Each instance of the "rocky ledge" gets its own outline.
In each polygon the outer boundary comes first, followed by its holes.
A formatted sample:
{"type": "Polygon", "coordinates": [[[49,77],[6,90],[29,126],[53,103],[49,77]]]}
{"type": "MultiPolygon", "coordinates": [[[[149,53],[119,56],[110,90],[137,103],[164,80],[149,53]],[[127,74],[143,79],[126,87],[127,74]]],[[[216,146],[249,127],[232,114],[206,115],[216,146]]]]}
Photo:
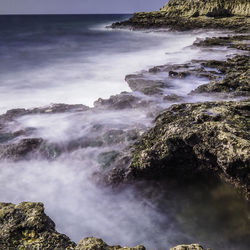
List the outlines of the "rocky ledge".
{"type": "MultiPolygon", "coordinates": [[[[120,245],[110,246],[100,239],[92,237],[88,237],[83,239],[77,244],[70,240],[67,236],[56,231],[54,222],[45,214],[44,207],[42,203],[23,202],[17,205],[9,203],[0,203],[0,249],[12,250],[16,249],[25,250],[31,249],[42,250],[46,249],[49,250],[147,250],[144,246],[140,245],[135,247],[121,247],[120,245]]],[[[171,250],[204,250],[201,246],[197,244],[178,246],[171,250]]]]}
{"type": "Polygon", "coordinates": [[[172,106],[157,117],[155,121],[155,126],[143,135],[141,139],[131,147],[131,155],[128,160],[127,154],[118,161],[118,166],[112,170],[108,177],[108,182],[114,182],[129,181],[142,178],[147,179],[172,176],[182,178],[189,177],[200,174],[212,173],[219,176],[233,184],[244,192],[246,198],[250,199],[250,132],[250,99],[245,101],[227,102],[212,102],[188,104],[177,104],[172,106]]]}
{"type": "Polygon", "coordinates": [[[210,1],[202,0],[170,0],[160,11],[135,13],[129,20],[116,23],[111,26],[114,28],[121,27],[144,28],[158,28],[165,27],[178,30],[187,30],[199,28],[214,28],[231,29],[239,31],[249,31],[250,2],[247,0],[223,0],[225,1],[215,0],[210,1]]]}

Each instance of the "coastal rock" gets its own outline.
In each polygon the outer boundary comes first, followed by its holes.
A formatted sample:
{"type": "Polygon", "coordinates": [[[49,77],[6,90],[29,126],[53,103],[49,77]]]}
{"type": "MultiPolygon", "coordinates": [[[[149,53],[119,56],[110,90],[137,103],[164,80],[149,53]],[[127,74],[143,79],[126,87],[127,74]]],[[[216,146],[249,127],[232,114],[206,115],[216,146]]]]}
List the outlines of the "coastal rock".
{"type": "Polygon", "coordinates": [[[131,75],[127,75],[125,79],[129,86],[133,91],[137,91],[141,92],[146,95],[152,95],[159,94],[162,92],[162,88],[170,87],[168,83],[162,81],[152,80],[145,78],[144,78],[143,74],[133,74],[131,75]]]}
{"type": "Polygon", "coordinates": [[[226,0],[222,1],[218,0],[209,0],[211,1],[203,0],[170,0],[160,11],[164,11],[167,16],[177,16],[196,17],[200,16],[217,17],[228,17],[234,15],[241,15],[245,16],[249,15],[250,11],[250,5],[249,1],[245,0],[226,0]]]}
{"type": "Polygon", "coordinates": [[[120,245],[112,246],[107,245],[102,239],[100,239],[92,237],[88,237],[81,240],[76,247],[75,250],[146,250],[146,248],[145,247],[141,245],[134,247],[121,247],[120,245]]]}
{"type": "Polygon", "coordinates": [[[225,29],[232,29],[240,32],[249,30],[250,4],[248,0],[227,0],[223,1],[217,0],[208,1],[204,0],[170,0],[163,8],[158,11],[150,12],[144,12],[136,13],[128,20],[121,22],[114,23],[111,27],[114,28],[131,27],[136,29],[139,28],[156,28],[165,27],[177,30],[187,30],[200,28],[225,29]]]}
{"type": "Polygon", "coordinates": [[[171,250],[205,250],[201,245],[197,244],[192,244],[190,245],[179,245],[170,249],[171,250]]]}
{"type": "Polygon", "coordinates": [[[246,198],[250,198],[250,158],[249,154],[250,150],[250,125],[249,121],[250,113],[250,100],[235,102],[213,102],[190,104],[181,104],[172,106],[156,118],[156,123],[154,127],[144,134],[138,142],[134,144],[131,149],[132,155],[128,164],[121,164],[110,173],[110,180],[116,182],[117,178],[117,173],[122,176],[124,181],[128,181],[140,178],[157,178],[167,176],[175,176],[186,177],[206,172],[216,174],[238,187],[246,194],[246,198]]]}
{"type": "Polygon", "coordinates": [[[249,96],[250,92],[250,57],[246,55],[238,55],[226,61],[219,61],[213,60],[201,63],[204,67],[215,68],[224,74],[223,79],[216,81],[211,81],[210,83],[199,86],[198,88],[191,92],[192,94],[201,93],[226,93],[235,96],[249,96]]]}
{"type": "Polygon", "coordinates": [[[39,149],[43,142],[43,139],[41,138],[29,138],[25,139],[21,139],[18,143],[9,144],[5,145],[0,145],[0,158],[5,158],[15,160],[20,160],[26,158],[29,154],[33,152],[33,153],[39,149]]]}
{"type": "Polygon", "coordinates": [[[148,104],[146,101],[130,93],[124,92],[123,92],[120,94],[111,96],[110,98],[106,99],[99,98],[98,100],[94,102],[95,109],[96,108],[109,109],[113,109],[117,110],[124,109],[139,107],[143,107],[148,104]]]}
{"type": "Polygon", "coordinates": [[[44,213],[44,206],[42,203],[28,202],[23,202],[17,205],[9,203],[0,203],[0,249],[21,249],[25,250],[32,249],[42,250],[46,249],[51,250],[92,250],[96,249],[109,250],[145,250],[145,247],[141,245],[133,248],[132,247],[110,246],[106,244],[103,240],[92,237],[82,239],[77,245],[65,235],[61,234],[56,231],[54,222],[44,213]]]}
{"type": "Polygon", "coordinates": [[[30,109],[13,109],[9,110],[4,114],[0,115],[0,124],[6,122],[6,121],[10,121],[21,116],[35,114],[50,114],[69,112],[86,111],[90,108],[86,106],[81,104],[77,104],[73,105],[65,104],[59,103],[61,104],[52,104],[49,106],[36,108],[30,109]]]}
{"type": "Polygon", "coordinates": [[[42,203],[23,202],[17,205],[8,203],[0,203],[0,249],[34,249],[41,250],[45,249],[52,250],[56,249],[59,250],[65,249],[69,250],[74,248],[77,245],[69,239],[66,235],[58,233],[55,229],[55,225],[53,221],[44,213],[44,207],[42,203]]]}
{"type": "Polygon", "coordinates": [[[248,35],[235,35],[237,36],[232,36],[214,37],[209,37],[205,39],[200,39],[194,42],[194,45],[200,47],[207,47],[222,46],[226,46],[230,48],[233,48],[241,50],[250,51],[250,44],[249,46],[250,36],[248,35]]]}

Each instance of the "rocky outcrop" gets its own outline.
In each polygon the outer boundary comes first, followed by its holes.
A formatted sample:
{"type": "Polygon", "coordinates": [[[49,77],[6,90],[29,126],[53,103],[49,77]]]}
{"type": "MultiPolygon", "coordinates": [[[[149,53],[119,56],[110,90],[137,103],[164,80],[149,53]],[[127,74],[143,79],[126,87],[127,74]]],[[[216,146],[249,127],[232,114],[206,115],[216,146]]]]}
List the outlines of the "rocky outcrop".
{"type": "Polygon", "coordinates": [[[0,249],[34,249],[41,250],[46,249],[50,250],[55,249],[59,250],[66,249],[73,249],[77,245],[69,239],[66,235],[61,234],[56,231],[54,222],[44,213],[44,207],[42,203],[23,202],[17,205],[6,203],[0,203],[0,249]]]}
{"type": "Polygon", "coordinates": [[[113,28],[120,27],[145,28],[149,28],[166,27],[179,30],[187,30],[199,28],[212,28],[233,29],[239,31],[248,31],[249,27],[250,5],[249,1],[245,0],[214,0],[210,1],[204,0],[170,0],[160,11],[135,13],[129,20],[116,23],[112,25],[113,28]]]}
{"type": "Polygon", "coordinates": [[[213,102],[203,103],[174,105],[157,117],[155,126],[143,135],[141,139],[131,148],[132,156],[130,159],[129,164],[122,167],[122,160],[120,166],[112,170],[109,176],[110,180],[115,182],[126,181],[143,178],[157,178],[165,176],[180,176],[181,178],[191,176],[200,173],[215,173],[243,190],[246,195],[246,199],[250,197],[250,158],[249,154],[250,148],[250,100],[236,102],[213,102]]]}
{"type": "Polygon", "coordinates": [[[213,37],[209,37],[203,40],[200,40],[200,39],[194,43],[195,46],[202,47],[209,47],[222,46],[226,46],[230,48],[233,48],[245,51],[250,51],[250,47],[249,43],[250,39],[250,35],[234,35],[236,36],[231,36],[213,37]]]}
{"type": "MultiPolygon", "coordinates": [[[[146,250],[146,248],[142,245],[134,247],[123,247],[119,245],[110,246],[101,239],[93,237],[88,237],[81,240],[77,245],[65,235],[61,234],[56,231],[54,222],[44,213],[44,206],[42,203],[28,202],[23,202],[17,205],[9,203],[0,203],[0,249],[11,250],[17,249],[24,250],[36,249],[37,250],[111,250],[146,250]]],[[[172,249],[177,250],[204,250],[201,246],[197,244],[186,246],[178,246],[172,249]]]]}
{"type": "Polygon", "coordinates": [[[110,246],[108,245],[101,239],[96,238],[92,237],[87,237],[89,238],[85,238],[79,242],[75,249],[76,250],[145,250],[147,249],[143,246],[142,245],[134,247],[121,247],[120,245],[110,246]]]}
{"type": "Polygon", "coordinates": [[[189,0],[170,0],[160,11],[164,11],[167,16],[176,16],[195,17],[199,16],[220,17],[225,17],[235,15],[239,15],[248,16],[250,13],[250,5],[249,1],[245,0],[189,0]]]}
{"type": "MultiPolygon", "coordinates": [[[[192,244],[190,245],[179,245],[170,249],[171,250],[205,250],[201,245],[197,244],[192,244]]],[[[209,250],[208,248],[207,250],[209,250]]]]}
{"type": "Polygon", "coordinates": [[[211,81],[210,83],[206,84],[200,86],[192,92],[192,94],[203,93],[222,93],[233,96],[250,96],[250,57],[246,55],[239,55],[225,61],[219,61],[213,60],[201,63],[205,67],[218,69],[224,75],[223,79],[211,81]]]}

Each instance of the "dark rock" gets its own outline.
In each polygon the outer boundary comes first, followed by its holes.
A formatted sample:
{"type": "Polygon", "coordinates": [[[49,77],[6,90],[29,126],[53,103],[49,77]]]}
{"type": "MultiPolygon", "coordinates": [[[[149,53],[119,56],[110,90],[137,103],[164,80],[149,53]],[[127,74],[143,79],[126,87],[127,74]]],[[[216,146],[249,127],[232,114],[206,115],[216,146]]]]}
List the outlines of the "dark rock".
{"type": "Polygon", "coordinates": [[[242,41],[246,42],[250,40],[250,36],[248,35],[234,35],[236,36],[231,36],[217,37],[207,38],[203,40],[197,40],[194,44],[195,46],[204,47],[222,46],[226,46],[230,48],[235,48],[237,49],[249,51],[250,50],[249,45],[249,44],[242,43],[242,41]]]}
{"type": "Polygon", "coordinates": [[[26,139],[22,139],[17,143],[4,145],[0,145],[0,158],[5,158],[9,159],[18,160],[22,159],[27,158],[29,154],[38,151],[39,148],[42,144],[44,142],[42,138],[28,138],[26,139]]]}
{"type": "Polygon", "coordinates": [[[142,99],[131,94],[125,92],[114,96],[112,96],[108,99],[104,99],[100,98],[96,101],[94,103],[95,108],[112,109],[117,109],[115,110],[123,109],[132,108],[136,106],[143,106],[142,99]]]}
{"type": "Polygon", "coordinates": [[[190,75],[190,73],[188,72],[183,72],[169,71],[169,76],[172,78],[181,78],[182,79],[190,75]]]}
{"type": "Polygon", "coordinates": [[[172,102],[180,102],[184,100],[185,99],[181,96],[179,96],[177,95],[174,94],[170,95],[164,96],[163,100],[165,101],[172,102]]]}
{"type": "Polygon", "coordinates": [[[150,95],[159,94],[162,92],[162,88],[164,88],[169,87],[169,83],[164,82],[155,80],[150,80],[146,78],[144,78],[142,74],[134,74],[132,75],[127,75],[125,79],[129,86],[133,91],[137,91],[141,92],[146,95],[150,95]]]}
{"type": "Polygon", "coordinates": [[[7,121],[10,121],[17,118],[21,116],[34,114],[59,113],[69,112],[86,111],[90,108],[86,106],[81,104],[74,105],[62,104],[52,104],[52,105],[44,107],[35,108],[31,109],[15,109],[9,110],[5,113],[6,114],[0,115],[0,123],[3,123],[7,121]]]}
{"type": "Polygon", "coordinates": [[[104,152],[99,155],[98,158],[98,162],[101,166],[104,170],[105,169],[111,166],[117,158],[119,156],[119,152],[117,151],[107,151],[109,152],[104,152]]]}

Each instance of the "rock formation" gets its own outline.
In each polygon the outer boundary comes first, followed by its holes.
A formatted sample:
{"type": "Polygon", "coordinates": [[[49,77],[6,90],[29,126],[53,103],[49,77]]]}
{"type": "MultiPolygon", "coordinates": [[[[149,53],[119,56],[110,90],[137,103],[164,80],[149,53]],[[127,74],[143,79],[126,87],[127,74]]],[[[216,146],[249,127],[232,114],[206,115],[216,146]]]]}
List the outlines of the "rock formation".
{"type": "Polygon", "coordinates": [[[195,17],[199,16],[218,17],[226,17],[234,15],[245,16],[249,15],[250,11],[250,2],[245,0],[184,0],[186,1],[180,0],[171,0],[160,10],[166,13],[164,14],[171,17],[174,16],[195,17]]]}
{"type": "Polygon", "coordinates": [[[145,28],[166,27],[179,30],[188,30],[198,28],[212,28],[233,29],[240,32],[249,30],[250,2],[247,0],[214,0],[210,1],[206,0],[170,0],[160,11],[135,13],[129,20],[116,23],[112,25],[113,28],[120,27],[145,28]]]}
{"type": "MultiPolygon", "coordinates": [[[[249,154],[250,150],[250,121],[250,100],[236,102],[214,102],[174,105],[157,117],[155,126],[143,135],[141,139],[132,147],[132,155],[129,166],[117,172],[124,180],[147,178],[153,178],[172,175],[181,177],[193,175],[202,172],[216,173],[243,190],[248,199],[250,196],[250,158],[249,154]]],[[[115,172],[118,169],[114,169],[110,176],[111,179],[118,180],[115,172]]]]}
{"type": "MultiPolygon", "coordinates": [[[[81,240],[77,245],[65,235],[61,234],[56,231],[54,222],[44,213],[44,207],[42,203],[27,202],[23,202],[17,205],[9,203],[0,203],[0,249],[9,250],[19,249],[22,250],[29,250],[33,249],[40,250],[113,250],[147,250],[144,246],[140,245],[135,247],[121,247],[120,245],[110,246],[106,244],[103,240],[93,237],[88,237],[81,240]]],[[[203,248],[199,244],[195,244],[188,246],[184,246],[187,248],[180,248],[181,246],[172,249],[176,250],[202,250],[203,248]]]]}

